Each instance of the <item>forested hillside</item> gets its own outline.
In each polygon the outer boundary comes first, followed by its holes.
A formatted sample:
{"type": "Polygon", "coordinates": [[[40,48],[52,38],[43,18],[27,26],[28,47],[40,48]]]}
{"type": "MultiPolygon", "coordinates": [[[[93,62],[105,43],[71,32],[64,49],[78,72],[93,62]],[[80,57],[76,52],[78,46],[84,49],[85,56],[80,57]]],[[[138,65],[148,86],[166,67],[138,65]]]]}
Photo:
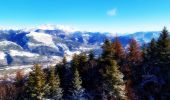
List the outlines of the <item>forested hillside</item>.
{"type": "Polygon", "coordinates": [[[170,96],[170,38],[168,30],[165,27],[160,33],[159,39],[153,39],[148,43],[141,46],[139,44],[134,38],[131,38],[126,49],[120,41],[119,37],[115,37],[113,41],[108,39],[105,40],[101,48],[103,53],[99,56],[96,56],[94,52],[92,51],[88,53],[87,52],[83,52],[79,54],[75,54],[72,59],[71,62],[67,62],[66,57],[63,57],[62,61],[54,66],[50,66],[46,68],[42,68],[43,65],[35,64],[31,72],[27,75],[23,74],[22,70],[18,70],[14,81],[9,81],[4,78],[0,83],[0,100],[41,100],[45,99],[58,100],[169,100],[170,96]]]}

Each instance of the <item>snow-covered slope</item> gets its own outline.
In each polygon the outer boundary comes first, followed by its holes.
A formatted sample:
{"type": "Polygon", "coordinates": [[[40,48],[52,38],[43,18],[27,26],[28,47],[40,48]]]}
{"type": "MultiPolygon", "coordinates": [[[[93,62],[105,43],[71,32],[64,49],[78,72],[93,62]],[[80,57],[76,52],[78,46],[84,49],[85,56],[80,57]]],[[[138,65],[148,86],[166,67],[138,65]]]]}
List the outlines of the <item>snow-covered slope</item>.
{"type": "MultiPolygon", "coordinates": [[[[74,53],[87,52],[94,49],[95,53],[99,54],[99,52],[101,52],[100,48],[102,44],[105,39],[109,39],[113,40],[114,39],[114,35],[110,33],[91,32],[79,31],[76,29],[72,28],[68,26],[56,25],[44,25],[39,27],[30,29],[12,30],[0,30],[0,67],[5,66],[19,65],[28,64],[41,63],[54,62],[61,61],[61,56],[62,58],[65,54],[69,61],[74,53]]],[[[149,42],[152,38],[158,38],[159,34],[159,32],[138,32],[136,33],[122,36],[118,37],[125,47],[126,46],[130,39],[133,38],[137,39],[137,41],[141,44],[149,42]]]]}
{"type": "Polygon", "coordinates": [[[9,41],[5,40],[1,41],[0,42],[0,50],[2,51],[6,51],[11,49],[22,50],[22,47],[14,42],[9,41]]]}
{"type": "Polygon", "coordinates": [[[39,46],[48,46],[54,48],[56,47],[53,41],[52,35],[47,34],[45,33],[31,32],[30,33],[26,35],[29,39],[30,40],[32,39],[33,40],[28,42],[28,46],[30,47],[39,46]]]}

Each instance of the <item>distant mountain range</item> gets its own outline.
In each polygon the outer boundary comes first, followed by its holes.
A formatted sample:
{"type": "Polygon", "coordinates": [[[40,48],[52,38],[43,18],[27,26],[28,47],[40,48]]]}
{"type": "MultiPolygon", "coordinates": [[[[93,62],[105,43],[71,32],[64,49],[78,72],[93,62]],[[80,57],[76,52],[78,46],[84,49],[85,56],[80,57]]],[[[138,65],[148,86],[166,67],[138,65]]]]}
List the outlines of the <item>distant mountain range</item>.
{"type": "MultiPolygon", "coordinates": [[[[104,40],[107,39],[114,40],[115,35],[105,32],[106,33],[97,32],[93,32],[77,31],[73,29],[67,28],[69,27],[55,26],[43,26],[43,27],[31,29],[9,30],[0,30],[0,67],[6,66],[19,65],[29,64],[40,63],[55,62],[60,61],[62,56],[66,55],[69,61],[74,52],[75,53],[80,53],[81,51],[85,52],[93,49],[96,53],[100,53],[101,52],[100,48],[103,43],[104,40]]],[[[125,47],[131,38],[135,38],[139,43],[140,44],[147,43],[153,38],[158,38],[160,32],[136,32],[136,33],[125,35],[119,36],[119,38],[121,42],[125,47]]]]}

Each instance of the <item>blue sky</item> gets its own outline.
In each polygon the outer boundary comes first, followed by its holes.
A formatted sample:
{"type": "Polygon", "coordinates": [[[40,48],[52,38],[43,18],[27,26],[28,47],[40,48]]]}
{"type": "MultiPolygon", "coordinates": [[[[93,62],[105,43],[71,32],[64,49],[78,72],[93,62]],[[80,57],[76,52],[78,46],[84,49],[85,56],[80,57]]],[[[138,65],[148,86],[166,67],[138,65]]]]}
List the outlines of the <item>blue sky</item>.
{"type": "Polygon", "coordinates": [[[154,31],[161,30],[165,26],[170,27],[170,0],[0,0],[0,26],[17,26],[21,27],[28,26],[35,26],[45,24],[60,24],[67,25],[78,28],[83,30],[102,31],[107,31],[116,33],[117,32],[123,32],[148,31],[154,31]]]}

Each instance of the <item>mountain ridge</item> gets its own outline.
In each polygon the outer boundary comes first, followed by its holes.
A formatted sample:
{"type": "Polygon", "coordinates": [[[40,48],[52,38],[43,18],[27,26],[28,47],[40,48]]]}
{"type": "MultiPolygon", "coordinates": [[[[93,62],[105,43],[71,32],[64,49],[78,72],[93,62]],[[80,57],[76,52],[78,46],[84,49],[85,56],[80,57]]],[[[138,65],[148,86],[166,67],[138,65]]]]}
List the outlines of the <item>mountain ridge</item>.
{"type": "MultiPolygon", "coordinates": [[[[102,52],[99,49],[105,39],[109,39],[113,41],[116,35],[114,35],[110,33],[104,32],[106,33],[98,32],[93,32],[77,31],[73,31],[73,30],[69,32],[69,27],[66,32],[64,28],[65,27],[59,28],[48,28],[43,27],[45,28],[37,28],[29,30],[23,30],[25,29],[17,30],[0,30],[0,52],[3,56],[0,57],[0,66],[10,66],[15,65],[32,64],[42,62],[40,63],[44,62],[60,60],[59,58],[64,56],[65,54],[69,60],[74,53],[87,52],[94,49],[94,51],[98,52],[102,52]],[[8,61],[8,60],[12,60],[13,61],[8,61]]],[[[159,35],[159,32],[155,31],[152,32],[138,32],[131,34],[123,35],[119,36],[119,38],[124,47],[125,46],[126,46],[131,38],[135,38],[141,45],[144,43],[148,43],[152,38],[156,38],[157,39],[159,35]]]]}

